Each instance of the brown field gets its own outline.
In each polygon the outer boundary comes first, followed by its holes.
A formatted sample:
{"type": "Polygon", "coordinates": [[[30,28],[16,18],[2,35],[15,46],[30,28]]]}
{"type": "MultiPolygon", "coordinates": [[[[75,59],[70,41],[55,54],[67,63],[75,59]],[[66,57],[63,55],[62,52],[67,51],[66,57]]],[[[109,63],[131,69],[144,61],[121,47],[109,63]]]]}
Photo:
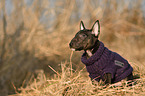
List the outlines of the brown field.
{"type": "Polygon", "coordinates": [[[141,7],[142,1],[138,0],[138,2],[131,2],[126,3],[123,0],[118,3],[114,0],[110,1],[104,0],[58,0],[52,3],[52,0],[35,0],[27,5],[25,0],[12,0],[11,3],[13,6],[9,9],[12,12],[8,12],[8,5],[6,0],[2,0],[0,3],[0,67],[0,93],[3,96],[7,96],[8,93],[11,96],[62,96],[63,93],[66,96],[91,96],[106,95],[110,96],[115,95],[124,95],[128,96],[132,95],[137,96],[144,96],[145,92],[145,20],[141,7]],[[133,73],[135,77],[140,77],[137,79],[137,84],[131,87],[126,86],[113,88],[111,87],[104,88],[101,86],[93,86],[87,72],[86,71],[85,66],[81,63],[80,59],[82,52],[72,52],[69,48],[69,43],[75,34],[79,29],[80,21],[83,20],[87,28],[91,28],[92,24],[99,18],[101,26],[101,30],[99,39],[110,49],[118,53],[128,60],[134,69],[133,73]],[[130,5],[132,6],[130,9],[130,5]]]}

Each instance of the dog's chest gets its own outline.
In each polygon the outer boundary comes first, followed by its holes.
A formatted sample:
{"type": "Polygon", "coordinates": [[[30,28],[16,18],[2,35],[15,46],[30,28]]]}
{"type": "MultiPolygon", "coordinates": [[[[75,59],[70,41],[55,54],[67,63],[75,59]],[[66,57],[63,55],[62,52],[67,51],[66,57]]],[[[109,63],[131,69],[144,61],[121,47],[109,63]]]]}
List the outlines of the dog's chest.
{"type": "Polygon", "coordinates": [[[91,51],[89,50],[86,51],[88,56],[91,57],[93,55],[91,51]]]}

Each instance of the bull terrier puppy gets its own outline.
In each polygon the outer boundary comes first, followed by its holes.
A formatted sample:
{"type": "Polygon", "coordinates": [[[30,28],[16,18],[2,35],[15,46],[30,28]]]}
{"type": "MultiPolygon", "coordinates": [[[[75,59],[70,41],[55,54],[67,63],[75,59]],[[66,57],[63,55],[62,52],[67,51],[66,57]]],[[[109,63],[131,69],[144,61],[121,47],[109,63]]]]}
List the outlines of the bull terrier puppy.
{"type": "Polygon", "coordinates": [[[79,51],[84,50],[84,52],[82,56],[81,60],[86,66],[86,68],[89,73],[89,77],[93,80],[98,82],[101,80],[103,81],[105,85],[112,84],[120,81],[124,79],[129,80],[133,80],[133,76],[132,73],[133,69],[126,59],[125,59],[117,53],[112,51],[105,47],[103,43],[100,41],[98,39],[100,32],[100,27],[99,20],[97,20],[94,24],[91,29],[86,29],[82,20],[80,23],[80,31],[76,33],[75,37],[72,39],[69,45],[72,50],[75,51],[79,51]]]}

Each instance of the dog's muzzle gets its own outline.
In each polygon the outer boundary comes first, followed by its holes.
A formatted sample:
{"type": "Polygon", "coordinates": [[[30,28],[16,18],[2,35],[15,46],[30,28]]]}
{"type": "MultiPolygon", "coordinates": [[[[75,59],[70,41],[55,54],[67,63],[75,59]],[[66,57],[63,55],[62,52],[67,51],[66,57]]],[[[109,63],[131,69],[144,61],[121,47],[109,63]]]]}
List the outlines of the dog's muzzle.
{"type": "Polygon", "coordinates": [[[70,48],[72,48],[73,44],[71,41],[69,44],[70,48]]]}
{"type": "Polygon", "coordinates": [[[72,51],[76,51],[76,49],[75,48],[71,48],[73,47],[73,43],[71,42],[70,41],[69,46],[72,51]]]}
{"type": "Polygon", "coordinates": [[[79,48],[73,46],[77,46],[73,44],[75,43],[71,42],[70,42],[69,46],[72,51],[79,51],[83,50],[83,47],[77,47],[79,48]]]}

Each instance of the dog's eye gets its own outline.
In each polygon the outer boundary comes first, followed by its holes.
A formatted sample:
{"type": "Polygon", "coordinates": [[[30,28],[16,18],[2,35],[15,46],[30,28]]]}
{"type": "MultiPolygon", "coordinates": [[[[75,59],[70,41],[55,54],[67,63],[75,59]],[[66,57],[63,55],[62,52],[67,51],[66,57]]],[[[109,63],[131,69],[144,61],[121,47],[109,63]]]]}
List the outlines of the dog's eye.
{"type": "Polygon", "coordinates": [[[86,35],[84,34],[81,36],[86,37],[86,35]]]}
{"type": "Polygon", "coordinates": [[[88,37],[84,34],[81,34],[80,37],[88,37]]]}

